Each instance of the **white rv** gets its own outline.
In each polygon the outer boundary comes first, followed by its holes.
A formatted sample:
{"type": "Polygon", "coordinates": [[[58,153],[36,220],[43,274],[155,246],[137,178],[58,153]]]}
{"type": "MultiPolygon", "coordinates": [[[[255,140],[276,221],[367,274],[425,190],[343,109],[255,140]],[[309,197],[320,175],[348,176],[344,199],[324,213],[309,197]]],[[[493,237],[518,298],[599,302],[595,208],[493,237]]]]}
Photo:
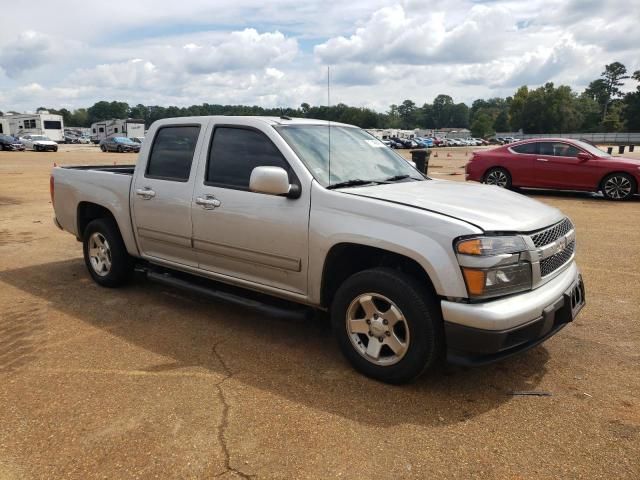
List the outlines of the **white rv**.
{"type": "Polygon", "coordinates": [[[144,137],[145,125],[143,120],[131,119],[114,119],[93,123],[91,126],[91,137],[93,142],[97,143],[106,138],[113,136],[119,136],[132,138],[135,137],[144,137]]]}
{"type": "Polygon", "coordinates": [[[60,142],[64,141],[64,129],[63,118],[61,115],[51,114],[45,111],[41,111],[35,114],[10,114],[0,118],[7,121],[9,128],[8,134],[17,137],[31,134],[47,136],[51,141],[60,142]]]}
{"type": "Polygon", "coordinates": [[[6,118],[0,117],[0,134],[9,135],[10,135],[10,131],[9,124],[8,120],[6,118]]]}

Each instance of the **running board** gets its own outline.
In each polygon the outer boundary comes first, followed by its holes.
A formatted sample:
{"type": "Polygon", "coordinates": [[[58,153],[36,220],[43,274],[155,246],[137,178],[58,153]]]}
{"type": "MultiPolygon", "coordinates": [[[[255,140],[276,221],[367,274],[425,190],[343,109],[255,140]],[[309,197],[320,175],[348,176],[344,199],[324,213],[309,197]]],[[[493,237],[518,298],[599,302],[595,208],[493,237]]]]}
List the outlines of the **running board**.
{"type": "Polygon", "coordinates": [[[290,302],[274,300],[274,305],[266,301],[262,301],[249,297],[253,293],[246,290],[246,296],[208,286],[202,285],[203,281],[191,281],[185,278],[180,278],[175,276],[168,272],[159,272],[151,270],[143,270],[149,280],[167,286],[191,292],[208,297],[214,300],[226,302],[255,310],[269,316],[281,318],[294,319],[299,320],[304,317],[307,317],[313,313],[312,308],[290,302]],[[282,303],[286,305],[276,305],[275,303],[282,303]]]}

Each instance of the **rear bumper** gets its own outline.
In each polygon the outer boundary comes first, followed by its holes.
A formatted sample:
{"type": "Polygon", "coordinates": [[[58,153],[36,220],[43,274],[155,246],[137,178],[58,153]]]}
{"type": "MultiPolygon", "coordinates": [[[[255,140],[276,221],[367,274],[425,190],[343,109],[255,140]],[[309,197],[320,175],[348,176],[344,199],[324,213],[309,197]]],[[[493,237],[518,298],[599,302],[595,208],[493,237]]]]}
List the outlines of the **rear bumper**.
{"type": "Polygon", "coordinates": [[[443,302],[443,312],[447,349],[447,360],[452,363],[469,366],[491,363],[530,349],[541,343],[552,336],[573,320],[585,303],[584,285],[575,263],[558,277],[544,286],[528,293],[482,304],[459,304],[447,305],[455,302],[443,302]]]}

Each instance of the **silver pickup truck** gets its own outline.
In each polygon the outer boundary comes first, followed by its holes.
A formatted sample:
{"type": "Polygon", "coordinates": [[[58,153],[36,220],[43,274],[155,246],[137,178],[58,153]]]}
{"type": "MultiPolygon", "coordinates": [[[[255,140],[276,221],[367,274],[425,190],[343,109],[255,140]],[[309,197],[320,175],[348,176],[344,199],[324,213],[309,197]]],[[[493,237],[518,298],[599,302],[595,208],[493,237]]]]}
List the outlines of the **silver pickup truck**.
{"type": "Polygon", "coordinates": [[[330,312],[333,330],[343,353],[358,371],[391,384],[409,381],[444,359],[458,364],[478,365],[498,360],[540,344],[573,320],[585,302],[583,282],[575,262],[575,231],[572,222],[556,209],[499,187],[430,179],[382,143],[358,127],[322,121],[282,118],[220,116],[167,119],[152,124],[134,167],[55,167],[50,180],[56,226],[73,234],[83,245],[85,263],[92,278],[103,287],[118,287],[127,281],[136,267],[153,280],[212,293],[225,286],[269,299],[276,298],[330,312]]]}

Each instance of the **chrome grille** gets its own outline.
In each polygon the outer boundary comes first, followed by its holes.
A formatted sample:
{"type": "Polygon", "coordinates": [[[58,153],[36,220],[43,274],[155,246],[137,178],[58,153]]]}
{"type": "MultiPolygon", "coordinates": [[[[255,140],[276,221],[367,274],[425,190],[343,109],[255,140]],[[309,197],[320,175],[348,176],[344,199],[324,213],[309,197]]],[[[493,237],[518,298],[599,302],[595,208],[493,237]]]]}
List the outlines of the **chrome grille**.
{"type": "Polygon", "coordinates": [[[553,226],[538,232],[531,235],[531,238],[536,248],[545,246],[555,241],[559,238],[565,235],[574,228],[572,222],[567,218],[553,226]]]}
{"type": "Polygon", "coordinates": [[[560,252],[540,261],[540,268],[541,276],[544,277],[552,273],[558,269],[566,263],[570,259],[574,252],[575,248],[575,240],[566,245],[565,249],[560,252]]]}

